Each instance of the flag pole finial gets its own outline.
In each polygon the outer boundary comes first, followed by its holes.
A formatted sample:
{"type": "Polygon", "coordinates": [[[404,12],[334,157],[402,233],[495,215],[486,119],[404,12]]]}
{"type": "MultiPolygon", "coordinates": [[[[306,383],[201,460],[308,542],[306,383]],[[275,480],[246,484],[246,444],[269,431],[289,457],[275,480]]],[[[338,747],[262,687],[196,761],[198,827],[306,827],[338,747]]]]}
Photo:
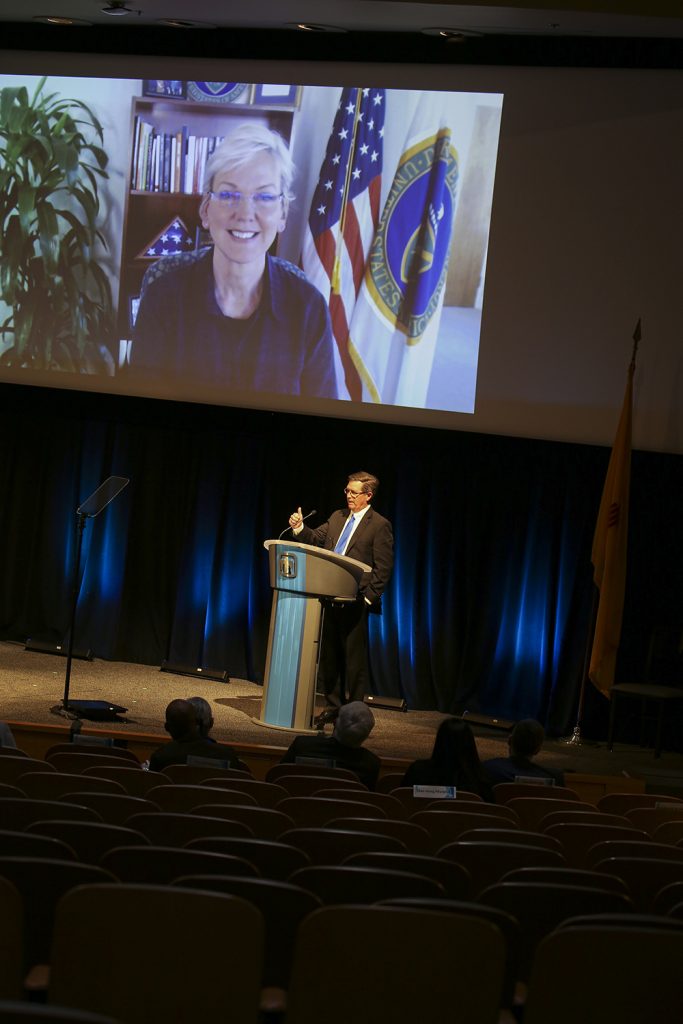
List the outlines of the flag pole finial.
{"type": "Polygon", "coordinates": [[[633,347],[631,359],[631,367],[635,368],[636,357],[639,343],[642,337],[641,324],[642,317],[639,317],[632,336],[633,342],[633,347]]]}

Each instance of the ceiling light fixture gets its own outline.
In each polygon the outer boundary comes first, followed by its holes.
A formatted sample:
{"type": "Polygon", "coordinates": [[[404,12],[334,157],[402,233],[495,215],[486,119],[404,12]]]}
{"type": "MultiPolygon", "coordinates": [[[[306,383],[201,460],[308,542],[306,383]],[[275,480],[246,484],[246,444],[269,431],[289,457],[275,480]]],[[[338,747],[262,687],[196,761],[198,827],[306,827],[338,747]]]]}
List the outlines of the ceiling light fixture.
{"type": "Polygon", "coordinates": [[[140,15],[142,12],[138,10],[131,9],[126,6],[125,0],[110,0],[110,2],[101,8],[101,12],[110,16],[126,16],[132,14],[140,15]]]}
{"type": "Polygon", "coordinates": [[[479,38],[484,34],[480,31],[456,28],[435,27],[437,28],[425,28],[421,29],[422,34],[439,37],[448,42],[455,43],[463,42],[469,38],[479,38]]]}
{"type": "Polygon", "coordinates": [[[287,23],[285,27],[305,32],[318,33],[346,33],[347,29],[339,27],[320,24],[318,23],[302,23],[287,23]]]}
{"type": "Polygon", "coordinates": [[[167,27],[183,29],[202,28],[209,28],[214,29],[218,27],[215,24],[182,19],[166,18],[156,20],[156,24],[157,24],[167,27]]]}
{"type": "Polygon", "coordinates": [[[41,15],[39,16],[33,16],[33,20],[42,23],[61,26],[70,26],[74,25],[83,26],[92,26],[93,22],[82,19],[63,16],[51,15],[41,15]]]}

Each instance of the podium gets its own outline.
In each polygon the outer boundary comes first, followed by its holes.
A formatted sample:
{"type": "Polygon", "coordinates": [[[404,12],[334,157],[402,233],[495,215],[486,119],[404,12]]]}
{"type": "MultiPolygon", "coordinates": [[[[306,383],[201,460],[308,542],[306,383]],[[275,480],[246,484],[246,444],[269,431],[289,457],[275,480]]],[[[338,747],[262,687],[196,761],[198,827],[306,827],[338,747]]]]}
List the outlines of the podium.
{"type": "Polygon", "coordinates": [[[269,554],[270,583],[273,595],[261,713],[258,723],[267,727],[298,732],[314,731],[312,726],[323,615],[322,599],[355,600],[362,575],[372,570],[369,565],[318,547],[292,541],[268,540],[263,543],[269,554]]]}

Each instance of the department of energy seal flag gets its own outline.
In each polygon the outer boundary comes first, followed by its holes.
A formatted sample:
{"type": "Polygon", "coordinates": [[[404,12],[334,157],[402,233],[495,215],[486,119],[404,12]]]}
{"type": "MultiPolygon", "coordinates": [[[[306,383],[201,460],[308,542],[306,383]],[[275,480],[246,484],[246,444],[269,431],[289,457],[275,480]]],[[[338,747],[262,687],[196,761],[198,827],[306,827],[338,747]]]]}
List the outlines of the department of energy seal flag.
{"type": "Polygon", "coordinates": [[[355,400],[362,400],[361,382],[348,349],[349,327],[365,272],[367,256],[374,239],[379,219],[384,126],[386,95],[384,89],[343,88],[312,202],[302,253],[302,266],[308,278],[320,291],[328,302],[337,351],[337,369],[339,381],[344,380],[349,396],[355,400]]]}
{"type": "Polygon", "coordinates": [[[350,327],[349,351],[362,383],[363,401],[422,407],[426,403],[442,307],[455,208],[459,161],[451,140],[452,128],[444,123],[442,97],[422,93],[412,118],[369,257],[361,290],[350,327]]]}

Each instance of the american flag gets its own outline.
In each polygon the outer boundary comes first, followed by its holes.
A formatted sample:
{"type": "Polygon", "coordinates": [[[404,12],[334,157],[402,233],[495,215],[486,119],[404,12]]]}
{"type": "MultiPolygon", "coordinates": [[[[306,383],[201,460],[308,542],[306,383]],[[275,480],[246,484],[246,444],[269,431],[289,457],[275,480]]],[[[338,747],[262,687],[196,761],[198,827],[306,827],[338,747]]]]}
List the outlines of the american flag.
{"type": "Polygon", "coordinates": [[[343,88],[312,201],[302,256],[303,270],[327,299],[344,379],[351,399],[362,400],[361,380],[348,353],[349,325],[363,279],[368,253],[373,241],[379,218],[386,97],[385,89],[343,88]]]}

